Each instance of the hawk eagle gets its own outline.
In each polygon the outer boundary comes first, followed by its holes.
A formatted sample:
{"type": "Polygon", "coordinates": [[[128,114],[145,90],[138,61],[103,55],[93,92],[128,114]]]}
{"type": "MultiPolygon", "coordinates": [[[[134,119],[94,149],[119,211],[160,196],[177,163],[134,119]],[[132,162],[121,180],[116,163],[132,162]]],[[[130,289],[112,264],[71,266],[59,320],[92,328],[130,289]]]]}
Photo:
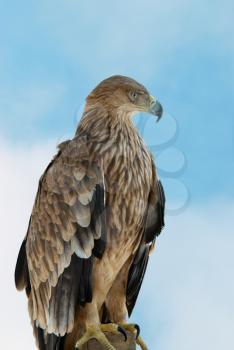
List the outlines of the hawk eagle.
{"type": "Polygon", "coordinates": [[[20,249],[15,272],[15,282],[18,290],[26,289],[29,312],[38,348],[42,350],[68,350],[80,348],[92,338],[101,343],[104,349],[115,350],[103,332],[121,332],[126,338],[126,330],[136,334],[136,341],[143,350],[147,348],[139,334],[139,329],[137,325],[127,323],[126,317],[131,314],[136,302],[146,269],[150,252],[164,225],[164,212],[165,198],[162,185],[157,176],[153,159],[132,121],[133,115],[138,112],[148,112],[160,118],[162,114],[162,106],[149,93],[145,87],[134,80],[124,76],[112,76],[99,84],[87,97],[83,115],[73,139],[64,142],[58,146],[58,152],[41,177],[26,236],[20,249]]]}

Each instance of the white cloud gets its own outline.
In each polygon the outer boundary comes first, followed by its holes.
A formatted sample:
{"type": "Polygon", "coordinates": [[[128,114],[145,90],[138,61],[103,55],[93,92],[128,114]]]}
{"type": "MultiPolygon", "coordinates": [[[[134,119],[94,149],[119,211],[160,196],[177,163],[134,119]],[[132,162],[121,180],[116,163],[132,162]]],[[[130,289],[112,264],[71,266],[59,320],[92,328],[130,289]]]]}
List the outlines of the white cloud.
{"type": "Polygon", "coordinates": [[[234,204],[217,197],[212,203],[203,203],[199,206],[190,208],[183,214],[177,217],[168,217],[166,229],[158,240],[158,247],[151,259],[149,267],[136,314],[136,320],[143,321],[150,348],[155,349],[167,350],[176,349],[184,350],[207,349],[217,350],[222,349],[233,349],[234,343],[234,303],[233,298],[234,290],[233,273],[234,263],[233,252],[234,238],[232,233],[231,222],[233,215],[234,204]],[[147,304],[148,310],[144,312],[147,304]]]}
{"type": "MultiPolygon", "coordinates": [[[[142,333],[147,340],[151,350],[155,349],[166,350],[176,349],[185,350],[209,349],[216,350],[222,349],[232,350],[234,343],[233,335],[234,317],[233,248],[234,240],[230,227],[233,204],[217,198],[215,203],[201,203],[200,207],[193,206],[180,216],[167,218],[167,227],[158,241],[158,246],[151,260],[140,298],[133,316],[134,321],[142,325],[142,333]]],[[[30,150],[23,147],[11,146],[1,139],[0,144],[0,162],[1,166],[0,181],[0,218],[1,226],[0,267],[1,280],[0,317],[1,341],[2,347],[6,350],[14,348],[30,350],[35,347],[27,311],[26,298],[24,293],[19,293],[15,290],[13,277],[16,259],[19,247],[26,230],[37,187],[37,182],[43,170],[55,152],[56,142],[52,141],[47,143],[34,145],[30,150]]]]}
{"type": "Polygon", "coordinates": [[[19,248],[23,238],[26,233],[28,221],[36,192],[38,179],[46,165],[49,161],[55,152],[55,142],[40,145],[36,145],[30,149],[22,147],[12,147],[2,140],[0,140],[0,162],[1,166],[0,179],[0,213],[1,231],[0,235],[1,239],[0,252],[0,265],[1,285],[0,312],[1,347],[7,350],[14,348],[31,350],[35,347],[30,324],[29,318],[27,314],[27,305],[24,293],[18,293],[15,288],[14,283],[14,269],[19,248]]]}

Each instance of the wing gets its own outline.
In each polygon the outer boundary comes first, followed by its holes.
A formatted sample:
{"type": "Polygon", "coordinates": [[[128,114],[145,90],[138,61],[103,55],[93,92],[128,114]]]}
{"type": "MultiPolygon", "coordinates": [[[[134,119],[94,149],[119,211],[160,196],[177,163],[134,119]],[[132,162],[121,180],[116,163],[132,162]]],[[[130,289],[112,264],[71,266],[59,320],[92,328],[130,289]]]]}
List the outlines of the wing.
{"type": "Polygon", "coordinates": [[[163,187],[160,181],[157,177],[155,167],[152,159],[153,172],[153,176],[151,190],[149,195],[147,211],[145,216],[144,225],[144,234],[140,245],[135,255],[129,271],[126,294],[126,300],[128,312],[130,317],[136,302],[144,277],[148,262],[150,252],[155,243],[156,238],[161,232],[164,226],[165,197],[163,187]]]}
{"type": "Polygon", "coordinates": [[[101,164],[89,151],[89,145],[86,135],[61,144],[59,153],[47,168],[39,183],[39,187],[31,217],[26,238],[20,251],[15,274],[16,285],[18,289],[29,288],[28,284],[30,279],[29,310],[32,321],[47,332],[62,336],[73,328],[76,303],[83,304],[92,300],[92,287],[91,282],[93,257],[101,257],[106,246],[105,203],[104,182],[101,164]]]}

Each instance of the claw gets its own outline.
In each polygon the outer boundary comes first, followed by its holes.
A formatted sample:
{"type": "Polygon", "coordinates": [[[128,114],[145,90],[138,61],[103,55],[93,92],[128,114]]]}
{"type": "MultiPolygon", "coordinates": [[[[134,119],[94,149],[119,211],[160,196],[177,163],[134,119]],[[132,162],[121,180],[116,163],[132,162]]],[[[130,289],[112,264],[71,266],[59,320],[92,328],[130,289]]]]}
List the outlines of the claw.
{"type": "Polygon", "coordinates": [[[141,350],[148,350],[147,346],[146,345],[140,335],[140,329],[139,325],[135,324],[133,324],[121,323],[121,326],[126,330],[132,333],[135,337],[136,344],[140,346],[141,350]]]}
{"type": "Polygon", "coordinates": [[[134,327],[136,329],[137,333],[136,334],[136,338],[134,339],[138,339],[138,338],[140,334],[140,329],[139,325],[135,324],[134,327]]]}
{"type": "Polygon", "coordinates": [[[117,330],[124,336],[125,340],[126,343],[127,340],[127,334],[125,330],[120,326],[118,326],[117,330]]]}

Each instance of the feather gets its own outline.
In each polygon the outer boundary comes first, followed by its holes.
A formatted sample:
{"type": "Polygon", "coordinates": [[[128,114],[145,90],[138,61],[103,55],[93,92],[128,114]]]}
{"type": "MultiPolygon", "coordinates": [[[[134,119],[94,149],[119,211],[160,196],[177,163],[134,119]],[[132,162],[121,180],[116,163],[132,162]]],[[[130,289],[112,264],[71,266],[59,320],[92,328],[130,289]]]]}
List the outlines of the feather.
{"type": "MultiPolygon", "coordinates": [[[[144,87],[132,80],[118,76],[111,79],[112,85],[107,80],[88,97],[84,115],[74,138],[60,145],[58,153],[47,167],[39,182],[38,190],[28,230],[25,246],[20,253],[16,276],[16,285],[22,290],[28,283],[25,272],[28,268],[31,291],[29,295],[29,310],[31,318],[36,328],[35,333],[41,350],[61,350],[68,332],[72,331],[77,306],[92,302],[93,288],[93,262],[102,258],[108,242],[110,267],[114,272],[121,271],[121,262],[132,260],[127,281],[123,283],[129,315],[133,310],[143,279],[148,261],[149,247],[164,226],[164,208],[165,198],[161,184],[154,173],[152,160],[130,119],[130,105],[125,104],[119,108],[106,105],[112,99],[105,99],[106,93],[117,96],[116,103],[123,100],[122,91],[126,102],[126,95],[133,87],[142,90],[144,97],[149,95],[144,87]],[[108,114],[108,106],[112,110],[113,118],[108,114]],[[120,258],[113,266],[116,256],[120,258]]],[[[104,269],[106,265],[106,259],[97,262],[104,269]]],[[[98,276],[95,276],[95,284],[98,283],[98,276]]]]}
{"type": "Polygon", "coordinates": [[[28,286],[29,282],[28,269],[27,265],[26,250],[26,239],[25,239],[22,244],[18,255],[15,271],[15,283],[16,287],[18,290],[22,290],[28,286]]]}
{"type": "Polygon", "coordinates": [[[148,243],[152,242],[155,238],[157,236],[160,234],[165,224],[164,222],[165,204],[165,196],[164,191],[162,185],[160,181],[156,180],[156,184],[155,185],[156,189],[156,193],[152,192],[151,194],[150,192],[149,203],[147,213],[146,223],[145,234],[145,242],[148,243]]]}
{"type": "Polygon", "coordinates": [[[128,311],[129,317],[130,317],[134,307],[141,287],[147,266],[149,257],[149,247],[146,245],[142,246],[141,245],[131,266],[128,277],[126,296],[126,303],[128,311]]]}
{"type": "Polygon", "coordinates": [[[75,205],[72,207],[72,211],[75,216],[77,220],[77,222],[80,226],[84,227],[88,227],[90,225],[91,215],[90,208],[91,207],[82,205],[78,200],[75,205]]]}

